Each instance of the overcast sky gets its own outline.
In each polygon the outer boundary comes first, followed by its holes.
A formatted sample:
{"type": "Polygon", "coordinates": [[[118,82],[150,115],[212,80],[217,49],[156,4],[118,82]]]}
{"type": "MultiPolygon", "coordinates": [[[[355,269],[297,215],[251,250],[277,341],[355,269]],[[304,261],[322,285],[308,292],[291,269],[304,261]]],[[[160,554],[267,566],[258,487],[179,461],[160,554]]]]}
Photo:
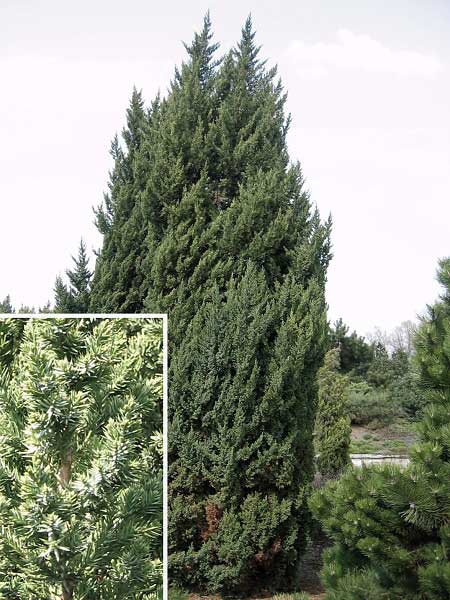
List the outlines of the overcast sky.
{"type": "Polygon", "coordinates": [[[262,55],[278,67],[289,96],[288,107],[293,119],[289,141],[292,160],[300,159],[312,198],[324,218],[332,213],[334,258],[329,271],[328,298],[330,319],[341,317],[362,335],[378,326],[389,330],[406,319],[413,319],[440,293],[434,277],[438,258],[450,254],[450,2],[446,0],[397,0],[389,2],[370,0],[216,1],[82,0],[67,2],[57,0],[0,0],[0,200],[1,204],[0,267],[0,298],[10,293],[14,304],[42,305],[51,298],[55,275],[65,272],[82,235],[91,251],[102,242],[93,224],[92,207],[100,203],[110,168],[109,146],[114,133],[122,128],[133,84],[142,90],[148,103],[159,89],[165,93],[175,65],[185,57],[181,40],[188,41],[201,26],[203,16],[209,7],[216,38],[224,52],[238,40],[245,17],[251,11],[262,55]]]}

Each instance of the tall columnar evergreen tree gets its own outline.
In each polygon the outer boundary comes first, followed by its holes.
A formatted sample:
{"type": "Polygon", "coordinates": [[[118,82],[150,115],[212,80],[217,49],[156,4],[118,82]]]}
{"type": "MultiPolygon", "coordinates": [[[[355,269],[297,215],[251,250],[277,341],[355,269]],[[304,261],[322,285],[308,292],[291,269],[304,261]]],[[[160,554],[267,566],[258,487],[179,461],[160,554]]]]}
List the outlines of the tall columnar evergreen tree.
{"type": "Polygon", "coordinates": [[[326,478],[334,477],[341,473],[349,463],[349,452],[351,428],[347,405],[348,379],[340,373],[340,350],[336,348],[328,351],[325,357],[323,366],[318,370],[318,404],[316,416],[314,438],[317,471],[326,478]]]}
{"type": "Polygon", "coordinates": [[[170,433],[171,574],[180,582],[216,590],[243,590],[262,582],[287,583],[304,545],[309,524],[305,501],[313,470],[312,434],[316,388],[316,373],[324,356],[327,329],[324,290],[329,254],[329,222],[323,225],[306,192],[300,166],[289,162],[286,142],[289,120],[284,113],[285,95],[274,69],[268,69],[260,58],[250,18],[246,22],[238,46],[218,60],[208,15],[202,29],[186,47],[187,59],[176,72],[166,98],[157,98],[148,111],[135,101],[132,115],[139,113],[139,143],[130,147],[126,134],[131,128],[129,112],[124,146],[114,144],[115,167],[111,175],[110,192],[98,214],[98,224],[104,236],[92,285],[91,308],[97,311],[133,311],[168,312],[171,344],[170,433]]]}
{"type": "Polygon", "coordinates": [[[386,467],[381,469],[367,468],[348,472],[337,482],[331,484],[313,498],[312,505],[316,515],[335,543],[325,558],[324,580],[328,589],[326,598],[334,600],[379,599],[440,600],[450,597],[450,527],[449,523],[450,501],[450,258],[440,262],[439,279],[444,288],[441,300],[431,307],[418,332],[416,340],[416,356],[423,384],[427,390],[430,401],[420,425],[421,441],[413,450],[410,468],[386,467]]]}
{"type": "Polygon", "coordinates": [[[57,598],[63,600],[136,598],[145,599],[155,598],[160,590],[162,577],[162,470],[161,466],[162,386],[161,327],[159,321],[43,319],[0,321],[0,456],[0,596],[5,599],[32,598],[57,598]]]}
{"type": "Polygon", "coordinates": [[[84,242],[81,239],[77,257],[73,257],[74,265],[73,269],[65,271],[69,282],[68,286],[64,283],[61,277],[56,278],[54,290],[55,296],[54,311],[60,313],[85,313],[89,312],[90,300],[90,288],[92,273],[89,268],[89,263],[84,242]]]}

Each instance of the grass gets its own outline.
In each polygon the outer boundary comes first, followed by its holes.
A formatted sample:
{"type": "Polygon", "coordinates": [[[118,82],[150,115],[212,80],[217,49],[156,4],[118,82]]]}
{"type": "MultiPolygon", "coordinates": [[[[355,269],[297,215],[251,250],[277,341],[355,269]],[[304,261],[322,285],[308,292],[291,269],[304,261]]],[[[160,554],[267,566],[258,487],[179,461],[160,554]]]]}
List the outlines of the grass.
{"type": "Polygon", "coordinates": [[[354,454],[408,454],[408,446],[403,440],[397,439],[382,439],[378,436],[373,434],[364,434],[361,439],[353,440],[351,441],[350,452],[354,454]]]}
{"type": "MultiPolygon", "coordinates": [[[[305,592],[294,592],[290,593],[279,593],[269,597],[264,596],[264,600],[313,600],[320,597],[318,596],[312,596],[305,592]]],[[[169,587],[168,600],[188,600],[190,596],[189,592],[187,592],[179,588],[175,587],[169,587]]],[[[202,596],[201,598],[212,600],[217,600],[221,598],[221,596],[202,596]]],[[[196,594],[194,598],[200,598],[196,594]]]]}
{"type": "Polygon", "coordinates": [[[174,587],[170,586],[168,592],[168,600],[188,600],[189,595],[188,592],[177,587],[174,587]]]}
{"type": "Polygon", "coordinates": [[[403,419],[398,418],[387,426],[375,428],[369,427],[355,427],[356,433],[351,441],[350,452],[354,454],[395,454],[408,455],[410,446],[417,441],[416,423],[403,419]]]}
{"type": "Polygon", "coordinates": [[[377,453],[381,451],[379,445],[372,441],[361,439],[357,440],[352,440],[350,447],[350,454],[370,454],[377,453]]]}

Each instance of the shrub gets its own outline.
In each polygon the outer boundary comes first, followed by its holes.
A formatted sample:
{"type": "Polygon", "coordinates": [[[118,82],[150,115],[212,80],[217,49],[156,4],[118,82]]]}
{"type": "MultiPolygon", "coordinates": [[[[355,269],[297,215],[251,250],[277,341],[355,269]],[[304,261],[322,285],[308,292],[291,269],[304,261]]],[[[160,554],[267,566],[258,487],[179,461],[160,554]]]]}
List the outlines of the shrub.
{"type": "Polygon", "coordinates": [[[348,395],[348,412],[352,423],[358,425],[367,425],[372,424],[377,427],[389,424],[395,417],[399,416],[399,410],[397,405],[393,403],[388,391],[381,389],[375,389],[365,382],[359,382],[350,384],[348,395]]]}
{"type": "Polygon", "coordinates": [[[318,382],[318,405],[314,432],[315,440],[316,464],[317,470],[323,477],[334,477],[343,470],[349,462],[350,435],[351,431],[350,422],[346,409],[348,382],[347,378],[339,372],[340,364],[340,352],[337,348],[328,351],[325,357],[323,366],[319,369],[317,378],[318,382]]]}

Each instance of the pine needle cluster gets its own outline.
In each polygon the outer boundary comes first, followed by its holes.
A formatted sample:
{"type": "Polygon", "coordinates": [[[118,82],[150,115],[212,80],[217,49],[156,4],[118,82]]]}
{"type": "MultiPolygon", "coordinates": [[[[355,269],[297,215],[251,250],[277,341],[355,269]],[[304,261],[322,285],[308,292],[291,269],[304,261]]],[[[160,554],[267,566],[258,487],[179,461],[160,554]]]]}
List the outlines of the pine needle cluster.
{"type": "Polygon", "coordinates": [[[158,320],[30,319],[11,319],[0,320],[0,597],[7,599],[51,599],[74,600],[153,599],[159,595],[162,582],[162,325],[158,320]]]}
{"type": "Polygon", "coordinates": [[[328,592],[326,597],[333,600],[353,600],[369,598],[385,598],[389,600],[441,600],[450,596],[450,368],[450,259],[440,263],[439,279],[444,288],[441,300],[432,306],[418,331],[416,341],[416,357],[423,385],[430,401],[420,425],[421,441],[413,450],[410,467],[404,469],[394,466],[350,470],[338,481],[330,484],[312,499],[311,504],[315,514],[335,543],[326,555],[323,576],[328,592]]]}

